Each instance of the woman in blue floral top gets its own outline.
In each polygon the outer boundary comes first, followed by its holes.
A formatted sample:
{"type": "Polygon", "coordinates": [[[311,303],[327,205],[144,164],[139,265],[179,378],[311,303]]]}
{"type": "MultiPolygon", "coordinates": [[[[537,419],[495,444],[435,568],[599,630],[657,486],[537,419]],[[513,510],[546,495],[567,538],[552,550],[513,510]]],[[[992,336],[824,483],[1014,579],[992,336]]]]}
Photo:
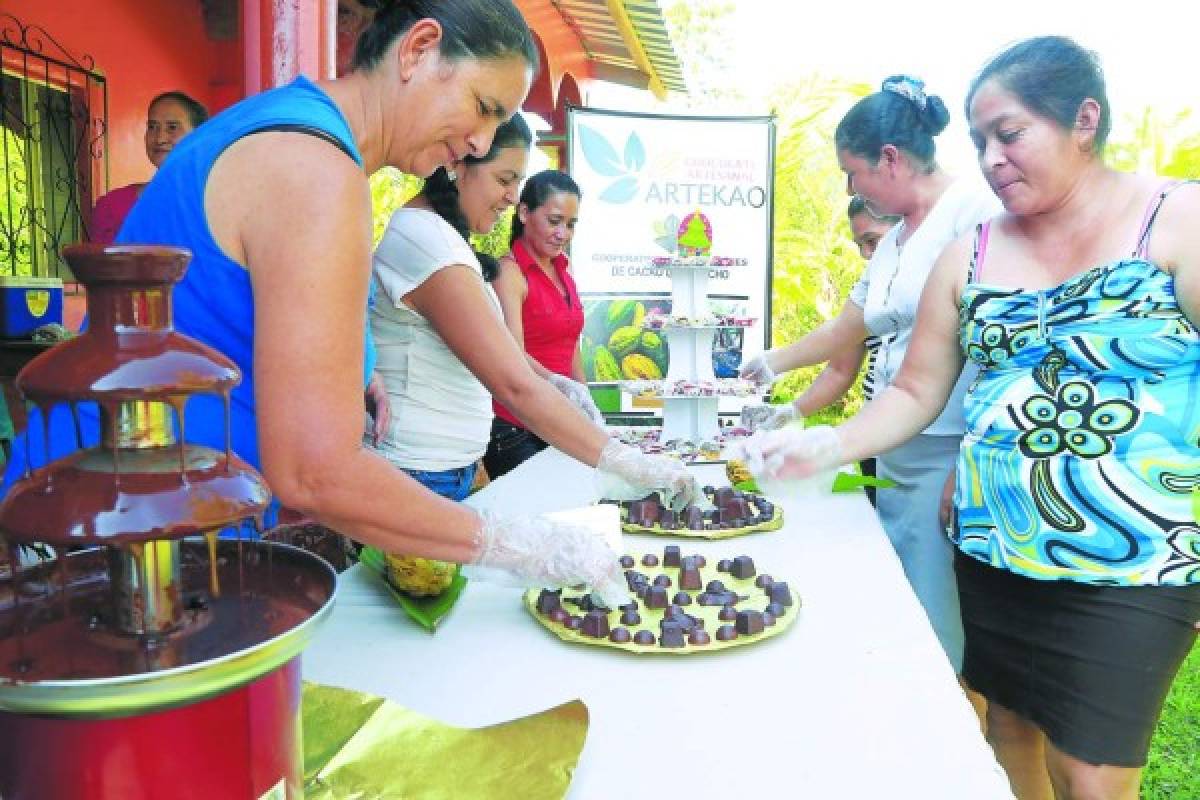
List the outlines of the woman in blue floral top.
{"type": "Polygon", "coordinates": [[[946,401],[964,356],[981,368],[965,399],[966,428],[957,468],[956,523],[952,529],[966,642],[963,679],[988,699],[987,734],[1019,798],[1136,798],[1151,736],[1171,682],[1195,640],[1200,611],[1200,529],[1193,508],[1200,472],[1200,185],[1116,172],[1104,165],[1102,151],[1112,118],[1096,56],[1063,37],[1042,37],[1015,44],[984,67],[968,91],[967,114],[981,169],[1007,212],[946,248],[924,290],[912,343],[896,381],[873,403],[840,428],[771,432],[750,446],[746,457],[769,479],[804,479],[830,466],[894,447],[921,429],[946,401]]]}

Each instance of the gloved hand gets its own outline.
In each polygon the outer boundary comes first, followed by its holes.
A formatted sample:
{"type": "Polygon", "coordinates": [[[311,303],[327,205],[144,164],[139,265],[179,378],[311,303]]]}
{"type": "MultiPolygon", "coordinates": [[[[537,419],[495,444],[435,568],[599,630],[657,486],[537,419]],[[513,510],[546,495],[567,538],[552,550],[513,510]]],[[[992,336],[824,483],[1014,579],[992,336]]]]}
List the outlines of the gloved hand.
{"type": "Polygon", "coordinates": [[[553,521],[544,517],[504,516],[485,510],[480,512],[483,521],[476,537],[478,555],[470,564],[483,569],[500,570],[530,586],[548,588],[587,586],[607,608],[614,609],[631,601],[617,553],[595,532],[581,526],[553,521]]]}
{"type": "Polygon", "coordinates": [[[764,352],[754,356],[742,364],[739,371],[739,377],[746,380],[750,380],[759,385],[770,385],[775,379],[776,375],[769,363],[768,353],[764,352]]]}
{"type": "Polygon", "coordinates": [[[702,495],[695,478],[679,460],[664,455],[646,455],[636,448],[625,445],[615,439],[609,439],[602,452],[596,468],[601,479],[600,493],[603,498],[618,500],[638,500],[653,492],[660,492],[662,503],[677,511],[692,503],[702,495]]]}
{"type": "Polygon", "coordinates": [[[550,373],[547,379],[549,383],[567,398],[570,402],[576,406],[593,422],[602,427],[606,424],[602,413],[595,404],[586,385],[557,373],[550,373]]]}
{"type": "Polygon", "coordinates": [[[836,430],[828,426],[816,426],[804,429],[793,427],[761,433],[735,445],[734,449],[755,477],[758,484],[767,494],[792,493],[832,487],[833,473],[842,462],[840,439],[836,430]]]}
{"type": "Polygon", "coordinates": [[[751,431],[766,431],[780,429],[795,421],[802,422],[804,418],[791,403],[775,405],[771,404],[764,404],[748,405],[742,408],[740,421],[743,427],[751,431]]]}

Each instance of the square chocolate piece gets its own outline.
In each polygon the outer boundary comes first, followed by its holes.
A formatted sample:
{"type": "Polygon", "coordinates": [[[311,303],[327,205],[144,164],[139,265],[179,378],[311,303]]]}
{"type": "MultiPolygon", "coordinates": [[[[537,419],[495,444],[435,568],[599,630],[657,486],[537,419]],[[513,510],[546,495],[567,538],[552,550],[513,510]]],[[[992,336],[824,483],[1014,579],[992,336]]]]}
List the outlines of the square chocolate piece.
{"type": "Polygon", "coordinates": [[[742,579],[747,579],[755,576],[756,572],[755,566],[752,558],[745,555],[735,557],[732,563],[730,572],[735,578],[742,579]]]}

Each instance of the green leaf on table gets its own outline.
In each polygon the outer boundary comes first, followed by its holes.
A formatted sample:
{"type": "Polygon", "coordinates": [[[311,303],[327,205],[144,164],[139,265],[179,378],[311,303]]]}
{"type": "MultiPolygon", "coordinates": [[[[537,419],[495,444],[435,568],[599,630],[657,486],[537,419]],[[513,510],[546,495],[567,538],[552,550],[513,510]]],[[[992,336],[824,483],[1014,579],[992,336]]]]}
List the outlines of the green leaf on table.
{"type": "Polygon", "coordinates": [[[386,560],[382,551],[372,547],[364,547],[359,556],[360,562],[381,579],[385,586],[409,617],[431,633],[435,632],[438,625],[449,612],[461,595],[467,584],[467,579],[458,568],[452,581],[445,591],[435,596],[417,597],[397,589],[386,579],[386,560]]]}

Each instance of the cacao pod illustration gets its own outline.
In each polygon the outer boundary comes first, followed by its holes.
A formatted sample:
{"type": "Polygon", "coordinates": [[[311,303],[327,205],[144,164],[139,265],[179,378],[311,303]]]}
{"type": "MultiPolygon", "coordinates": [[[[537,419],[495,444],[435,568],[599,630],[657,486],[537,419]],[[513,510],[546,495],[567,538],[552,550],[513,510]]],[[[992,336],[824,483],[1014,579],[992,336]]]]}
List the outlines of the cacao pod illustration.
{"type": "Polygon", "coordinates": [[[595,348],[593,357],[594,371],[594,380],[599,381],[617,381],[621,379],[621,373],[616,360],[610,351],[605,347],[601,345],[595,348]]]}
{"type": "Polygon", "coordinates": [[[628,299],[612,300],[608,307],[606,316],[607,328],[611,332],[626,326],[632,326],[640,328],[645,315],[645,307],[642,302],[628,299]]]}
{"type": "Polygon", "coordinates": [[[653,360],[661,372],[666,372],[669,359],[667,344],[661,335],[653,331],[643,331],[641,335],[638,350],[653,360]]]}
{"type": "Polygon", "coordinates": [[[619,328],[612,332],[608,342],[608,348],[616,359],[622,359],[636,350],[640,343],[642,332],[640,328],[630,325],[619,328]]]}
{"type": "Polygon", "coordinates": [[[663,374],[655,363],[648,357],[639,353],[634,353],[624,357],[621,363],[622,371],[626,379],[635,380],[657,380],[662,378],[663,374]]]}

